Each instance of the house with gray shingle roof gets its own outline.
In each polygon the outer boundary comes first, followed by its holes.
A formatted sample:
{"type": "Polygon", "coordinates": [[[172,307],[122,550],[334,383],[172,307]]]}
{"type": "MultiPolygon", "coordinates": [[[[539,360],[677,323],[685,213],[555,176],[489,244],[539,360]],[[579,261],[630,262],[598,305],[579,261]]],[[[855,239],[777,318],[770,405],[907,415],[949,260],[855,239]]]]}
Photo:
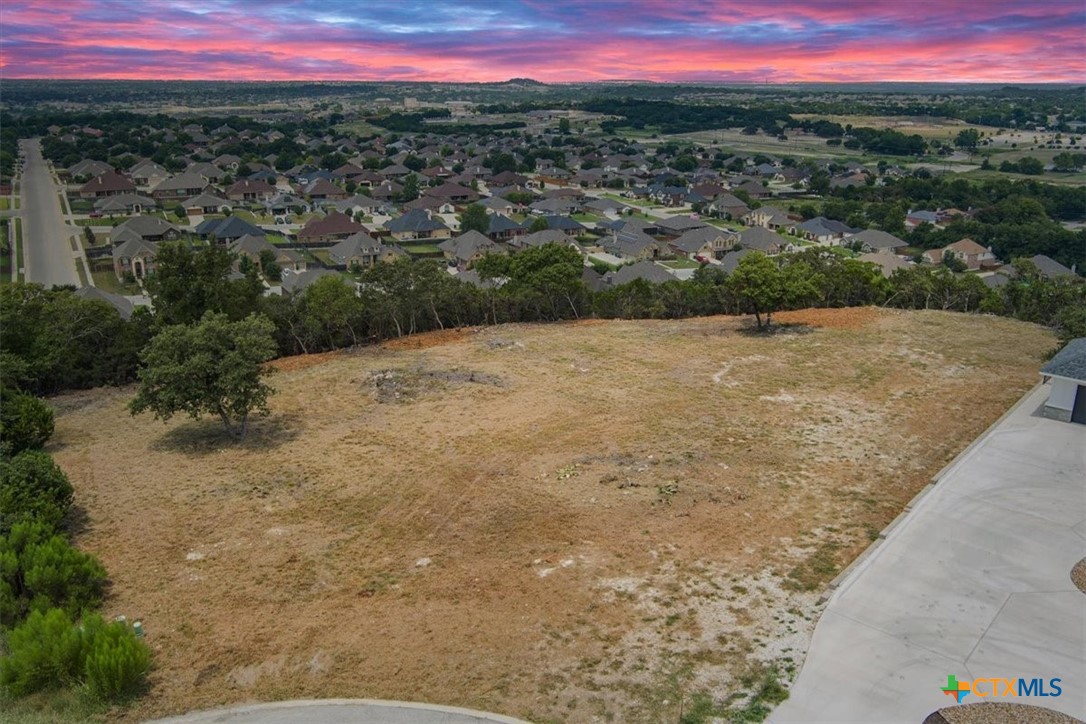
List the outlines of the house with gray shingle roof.
{"type": "Polygon", "coordinates": [[[655,284],[664,283],[678,279],[663,267],[651,261],[644,260],[620,268],[616,271],[611,271],[604,275],[603,280],[606,285],[612,287],[638,280],[642,280],[655,284]]]}
{"type": "Polygon", "coordinates": [[[142,279],[155,270],[155,258],[157,254],[157,243],[143,240],[137,236],[125,240],[113,247],[112,252],[115,274],[119,280],[123,280],[126,274],[130,274],[137,279],[142,279]]]}
{"type": "Polygon", "coordinates": [[[733,248],[738,240],[739,234],[733,231],[722,229],[712,226],[708,226],[688,231],[678,238],[667,243],[679,255],[690,258],[701,257],[706,260],[712,258],[721,259],[725,253],[733,248]]]}
{"type": "Polygon", "coordinates": [[[439,245],[447,260],[462,270],[470,268],[475,262],[489,254],[506,254],[505,245],[498,244],[490,238],[475,230],[470,230],[458,236],[445,240],[439,245]]]}
{"type": "Polygon", "coordinates": [[[130,239],[138,239],[155,242],[163,240],[178,240],[181,236],[181,232],[178,227],[157,216],[150,216],[140,215],[128,219],[111,230],[110,237],[111,243],[118,244],[130,239]]]}
{"type": "Polygon", "coordinates": [[[97,287],[85,286],[78,289],[74,292],[75,296],[85,300],[103,301],[114,307],[118,312],[123,320],[129,320],[134,310],[134,306],[132,302],[123,296],[104,291],[97,287]]]}
{"type": "Polygon", "coordinates": [[[384,226],[396,241],[405,241],[431,239],[446,239],[451,237],[451,231],[443,220],[424,209],[412,209],[403,215],[385,222],[384,226]]]}
{"type": "Polygon", "coordinates": [[[1042,416],[1052,419],[1082,424],[1086,424],[1086,338],[1077,338],[1072,340],[1040,369],[1044,381],[1051,382],[1051,389],[1048,399],[1042,409],[1042,416]]]}

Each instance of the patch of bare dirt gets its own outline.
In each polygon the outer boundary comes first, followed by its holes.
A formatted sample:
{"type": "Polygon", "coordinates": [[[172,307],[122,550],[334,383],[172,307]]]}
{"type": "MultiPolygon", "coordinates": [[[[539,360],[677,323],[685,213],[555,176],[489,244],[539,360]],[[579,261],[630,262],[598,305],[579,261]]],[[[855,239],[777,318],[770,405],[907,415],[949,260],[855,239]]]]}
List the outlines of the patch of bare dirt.
{"type": "Polygon", "coordinates": [[[741,701],[746,673],[773,666],[787,679],[801,664],[824,585],[877,535],[938,470],[1036,382],[1040,355],[1053,344],[1049,332],[1012,320],[942,313],[869,310],[819,310],[807,335],[746,335],[740,318],[521,325],[439,332],[418,349],[395,343],[290,366],[276,376],[271,417],[255,423],[252,438],[236,446],[217,431],[215,421],[158,423],[126,412],[130,389],[57,397],[57,432],[50,448],[72,481],[88,519],[77,543],[100,557],[114,580],[106,613],[142,620],[156,657],[152,691],[126,717],[133,720],[243,701],[317,697],[412,699],[498,711],[534,721],[678,721],[681,702],[700,692],[741,701]],[[381,404],[378,379],[415,388],[408,404],[381,404]]]}
{"type": "Polygon", "coordinates": [[[463,341],[478,333],[481,328],[454,328],[441,330],[406,336],[386,341],[381,344],[383,348],[391,350],[411,350],[424,349],[463,341]]]}
{"type": "Polygon", "coordinates": [[[1086,557],[1077,563],[1072,569],[1071,574],[1071,580],[1078,589],[1084,593],[1086,593],[1086,557]]]}

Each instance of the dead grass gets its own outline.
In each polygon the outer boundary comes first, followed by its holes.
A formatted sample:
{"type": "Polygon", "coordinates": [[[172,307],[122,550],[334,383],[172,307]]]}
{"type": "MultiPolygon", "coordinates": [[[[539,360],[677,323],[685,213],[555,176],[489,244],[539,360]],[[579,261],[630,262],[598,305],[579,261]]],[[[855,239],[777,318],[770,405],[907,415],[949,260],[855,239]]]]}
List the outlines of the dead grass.
{"type": "Polygon", "coordinates": [[[306,697],[364,697],[419,700],[500,711],[537,721],[673,721],[691,695],[743,702],[749,674],[771,665],[789,676],[801,664],[827,578],[854,558],[936,471],[1036,382],[1039,356],[1052,345],[1052,336],[1036,327],[1000,318],[874,310],[808,310],[779,318],[799,326],[768,337],[739,333],[744,320],[622,321],[450,331],[352,352],[280,363],[272,414],[242,446],[231,446],[212,421],[161,424],[126,414],[127,389],[79,393],[54,400],[59,412],[52,452],[71,477],[88,522],[77,543],[101,557],[114,579],[106,613],[142,620],[157,660],[152,689],[128,720],[243,701],[306,697]],[[425,381],[398,405],[379,402],[373,375],[391,370],[424,372],[425,381]]]}

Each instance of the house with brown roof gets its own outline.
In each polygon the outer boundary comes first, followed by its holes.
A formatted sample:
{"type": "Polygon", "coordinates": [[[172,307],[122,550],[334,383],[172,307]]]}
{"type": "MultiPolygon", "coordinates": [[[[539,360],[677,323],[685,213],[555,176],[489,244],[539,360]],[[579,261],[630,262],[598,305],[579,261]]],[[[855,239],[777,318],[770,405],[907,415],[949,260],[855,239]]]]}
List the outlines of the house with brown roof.
{"type": "Polygon", "coordinates": [[[443,241],[439,246],[450,265],[454,264],[461,270],[469,269],[479,260],[489,254],[506,254],[505,246],[495,242],[488,237],[475,230],[470,230],[458,236],[443,241]]]}
{"type": "Polygon", "coordinates": [[[298,243],[305,245],[324,245],[344,239],[356,233],[366,231],[365,227],[354,221],[343,213],[334,211],[325,216],[311,219],[297,233],[298,243]]]}
{"type": "Polygon", "coordinates": [[[304,194],[314,201],[323,200],[342,200],[351,197],[345,190],[327,179],[321,178],[317,178],[305,186],[302,190],[304,194]]]}
{"type": "Polygon", "coordinates": [[[743,218],[743,223],[752,226],[758,226],[773,230],[787,229],[797,222],[801,220],[800,216],[784,210],[778,207],[766,205],[751,211],[743,218]]]}
{"type": "Polygon", "coordinates": [[[157,252],[157,243],[136,237],[129,239],[118,245],[113,247],[112,254],[115,274],[119,280],[123,280],[130,273],[134,279],[143,279],[155,271],[155,259],[157,252]]]}
{"type": "Polygon", "coordinates": [[[111,171],[96,176],[81,187],[79,191],[80,198],[97,198],[125,194],[134,194],[137,190],[136,186],[129,180],[118,173],[111,171]]]}
{"type": "Polygon", "coordinates": [[[226,191],[227,198],[233,201],[261,201],[269,199],[277,195],[278,191],[275,187],[265,181],[246,179],[242,179],[231,185],[226,191]]]}
{"type": "Polygon", "coordinates": [[[206,192],[211,193],[214,189],[205,177],[195,173],[186,173],[161,181],[152,191],[152,196],[157,199],[174,199],[179,200],[194,197],[206,192]]]}
{"type": "Polygon", "coordinates": [[[694,259],[721,259],[729,251],[734,248],[740,235],[736,232],[711,226],[688,230],[678,238],[668,242],[669,247],[678,255],[694,259]]]}
{"type": "Polygon", "coordinates": [[[978,270],[985,266],[998,266],[998,261],[992,251],[971,239],[965,238],[951,244],[942,249],[944,258],[948,252],[953,253],[956,258],[962,261],[969,270],[978,270]]]}
{"type": "Polygon", "coordinates": [[[448,182],[439,186],[425,189],[424,195],[446,200],[458,205],[468,204],[480,198],[480,194],[469,187],[462,186],[458,184],[448,182]]]}

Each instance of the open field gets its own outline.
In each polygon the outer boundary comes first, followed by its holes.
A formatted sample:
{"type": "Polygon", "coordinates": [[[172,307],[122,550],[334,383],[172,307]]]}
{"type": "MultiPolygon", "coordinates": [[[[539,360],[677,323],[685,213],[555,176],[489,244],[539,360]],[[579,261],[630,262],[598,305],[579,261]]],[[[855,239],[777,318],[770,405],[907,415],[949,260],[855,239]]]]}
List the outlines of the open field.
{"type": "Polygon", "coordinates": [[[865,547],[929,478],[1037,380],[1039,357],[1055,340],[1038,327],[1002,318],[871,309],[811,310],[778,316],[795,325],[767,337],[743,330],[749,320],[723,317],[678,321],[594,321],[437,332],[350,352],[280,360],[272,410],[240,447],[227,444],[214,421],[157,423],[125,412],[132,389],[97,390],[52,398],[59,416],[50,450],[71,478],[87,520],[76,542],[100,557],[114,580],[105,613],[142,620],[157,660],[151,693],[122,718],[130,720],[235,702],[303,697],[366,697],[419,700],[499,711],[537,721],[678,722],[681,708],[738,695],[729,706],[746,706],[743,694],[779,677],[786,683],[803,659],[826,582],[865,547]]]}
{"type": "Polygon", "coordinates": [[[917,134],[928,140],[952,140],[962,130],[973,128],[989,136],[993,136],[1002,129],[996,127],[972,124],[960,120],[929,116],[885,116],[861,115],[792,114],[797,119],[824,119],[844,126],[849,125],[856,127],[869,127],[879,129],[892,129],[908,134],[917,134]]]}

